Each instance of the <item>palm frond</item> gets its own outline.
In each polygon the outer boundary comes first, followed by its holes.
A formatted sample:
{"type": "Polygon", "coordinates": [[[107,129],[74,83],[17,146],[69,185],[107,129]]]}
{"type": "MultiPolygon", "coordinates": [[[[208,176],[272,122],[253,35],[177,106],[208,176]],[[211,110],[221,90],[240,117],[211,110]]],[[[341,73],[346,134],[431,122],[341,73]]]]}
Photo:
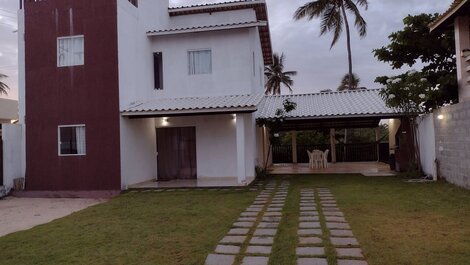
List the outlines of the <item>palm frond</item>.
{"type": "Polygon", "coordinates": [[[297,9],[294,14],[294,19],[299,20],[306,17],[308,20],[312,20],[313,18],[318,17],[322,14],[326,7],[331,4],[331,0],[316,0],[318,1],[309,2],[302,6],[297,9]]]}
{"type": "MultiPolygon", "coordinates": [[[[344,0],[345,2],[345,8],[354,14],[355,18],[355,25],[361,37],[365,37],[367,33],[367,24],[363,17],[361,15],[359,10],[352,0],[344,0]]],[[[361,2],[365,2],[366,8],[367,10],[367,2],[366,0],[362,0],[361,2]]]]}
{"type": "MultiPolygon", "coordinates": [[[[8,93],[9,87],[4,82],[0,81],[0,95],[2,94],[7,95],[8,93]]],[[[9,76],[0,73],[0,80],[8,77],[9,76]]]]}
{"type": "Polygon", "coordinates": [[[286,86],[291,92],[292,90],[293,81],[290,76],[294,76],[298,73],[295,71],[284,71],[284,65],[285,57],[283,53],[280,55],[274,52],[273,57],[273,64],[269,66],[265,67],[265,76],[267,77],[267,81],[265,85],[265,94],[272,94],[276,95],[281,93],[281,85],[286,86]]]}

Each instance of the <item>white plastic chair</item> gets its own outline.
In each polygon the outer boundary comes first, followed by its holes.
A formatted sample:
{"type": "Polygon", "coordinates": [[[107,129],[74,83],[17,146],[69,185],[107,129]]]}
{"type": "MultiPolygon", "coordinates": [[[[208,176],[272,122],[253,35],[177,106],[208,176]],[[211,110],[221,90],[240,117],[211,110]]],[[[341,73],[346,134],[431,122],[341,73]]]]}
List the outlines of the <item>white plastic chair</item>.
{"type": "Polygon", "coordinates": [[[323,157],[323,164],[324,168],[328,168],[329,167],[328,160],[329,149],[328,149],[324,152],[323,157]]]}

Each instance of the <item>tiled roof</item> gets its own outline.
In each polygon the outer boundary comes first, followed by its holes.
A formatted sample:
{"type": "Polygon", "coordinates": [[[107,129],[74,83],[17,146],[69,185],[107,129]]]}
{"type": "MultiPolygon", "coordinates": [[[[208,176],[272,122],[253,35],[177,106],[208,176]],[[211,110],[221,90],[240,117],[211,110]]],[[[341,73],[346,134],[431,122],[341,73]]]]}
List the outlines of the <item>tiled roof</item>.
{"type": "Polygon", "coordinates": [[[157,99],[146,101],[136,102],[124,110],[122,112],[124,116],[128,116],[144,114],[149,114],[160,115],[205,113],[216,112],[256,111],[258,105],[263,98],[263,95],[259,94],[257,95],[234,95],[222,96],[200,97],[174,98],[157,99]]]}
{"type": "Polygon", "coordinates": [[[196,32],[200,32],[216,30],[242,28],[260,26],[266,26],[266,22],[262,22],[252,21],[250,22],[245,22],[226,24],[211,25],[199,26],[181,28],[169,29],[155,30],[149,31],[148,30],[147,35],[151,36],[154,35],[165,35],[181,33],[196,32]]]}
{"type": "Polygon", "coordinates": [[[299,94],[275,96],[266,96],[258,108],[257,118],[275,118],[277,109],[283,109],[283,103],[285,99],[290,98],[293,102],[297,103],[296,109],[288,114],[286,118],[334,118],[382,116],[395,116],[401,114],[397,111],[386,106],[384,101],[379,94],[380,89],[367,89],[365,90],[359,90],[338,92],[307,94],[299,94]]]}
{"type": "Polygon", "coordinates": [[[449,9],[442,14],[435,20],[431,23],[430,22],[429,26],[431,29],[432,30],[436,29],[441,24],[445,21],[461,8],[462,6],[468,2],[468,0],[454,0],[449,9]]]}

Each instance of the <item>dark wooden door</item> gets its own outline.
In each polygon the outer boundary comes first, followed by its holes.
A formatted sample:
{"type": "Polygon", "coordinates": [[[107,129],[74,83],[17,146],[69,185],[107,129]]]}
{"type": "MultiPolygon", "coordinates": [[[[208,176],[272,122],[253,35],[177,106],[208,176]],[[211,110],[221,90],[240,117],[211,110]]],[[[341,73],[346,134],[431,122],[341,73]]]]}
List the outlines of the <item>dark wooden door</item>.
{"type": "Polygon", "coordinates": [[[177,128],[156,128],[157,142],[157,149],[158,155],[157,159],[158,169],[158,180],[192,179],[197,179],[196,152],[196,132],[195,127],[179,127],[177,128]]]}

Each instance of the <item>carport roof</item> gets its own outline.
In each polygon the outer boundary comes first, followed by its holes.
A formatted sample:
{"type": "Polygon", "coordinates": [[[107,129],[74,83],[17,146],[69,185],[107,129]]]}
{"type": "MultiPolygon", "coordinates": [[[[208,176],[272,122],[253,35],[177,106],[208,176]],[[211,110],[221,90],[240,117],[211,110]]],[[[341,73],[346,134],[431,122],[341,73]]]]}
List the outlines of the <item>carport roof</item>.
{"type": "Polygon", "coordinates": [[[284,100],[289,99],[297,104],[296,109],[286,115],[286,119],[294,120],[309,119],[353,118],[358,118],[381,117],[386,118],[400,116],[404,116],[399,110],[387,107],[379,93],[381,89],[361,89],[350,91],[321,93],[284,95],[274,96],[266,96],[258,108],[257,118],[263,118],[267,119],[276,117],[276,110],[283,109],[283,104],[284,100]]]}

